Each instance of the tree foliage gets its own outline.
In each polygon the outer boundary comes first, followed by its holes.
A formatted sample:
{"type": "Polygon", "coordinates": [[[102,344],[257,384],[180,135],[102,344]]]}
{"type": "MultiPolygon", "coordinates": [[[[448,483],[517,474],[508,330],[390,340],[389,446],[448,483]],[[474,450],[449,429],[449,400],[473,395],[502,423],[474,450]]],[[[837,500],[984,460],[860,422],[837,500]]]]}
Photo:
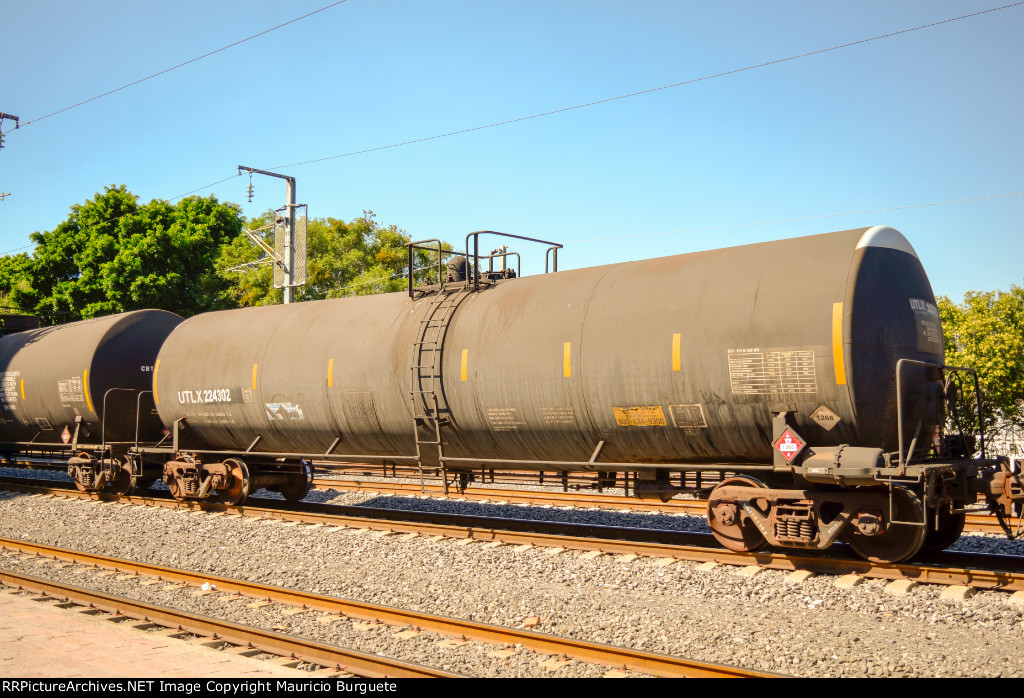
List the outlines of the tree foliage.
{"type": "MultiPolygon", "coordinates": [[[[62,316],[66,321],[146,308],[166,309],[186,316],[215,309],[281,303],[283,291],[274,288],[272,265],[242,266],[260,259],[265,253],[245,235],[239,206],[211,198],[188,197],[175,204],[156,199],[144,205],[123,186],[110,185],[87,202],[72,206],[68,218],[51,231],[33,233],[30,238],[36,247],[32,253],[0,258],[0,306],[14,306],[28,313],[62,316]]],[[[399,291],[405,288],[409,237],[399,226],[379,224],[372,212],[364,211],[362,216],[349,222],[333,218],[312,219],[307,226],[307,282],[296,289],[295,301],[399,291]]],[[[271,211],[246,224],[273,249],[276,213],[271,211]]],[[[436,276],[436,255],[416,252],[417,280],[424,280],[432,267],[436,276]]]]}
{"type": "Polygon", "coordinates": [[[23,252],[17,255],[0,257],[0,314],[17,313],[17,303],[13,297],[16,290],[23,292],[29,288],[28,284],[27,273],[30,262],[29,256],[23,252]]]}
{"type": "MultiPolygon", "coordinates": [[[[333,218],[311,219],[307,226],[307,280],[305,285],[296,288],[295,301],[302,301],[399,291],[406,287],[407,249],[404,245],[411,240],[403,230],[394,225],[383,225],[377,222],[372,211],[364,211],[361,217],[348,222],[333,218]]],[[[232,280],[231,300],[241,306],[276,304],[282,302],[282,290],[273,288],[273,267],[269,264],[232,271],[240,265],[259,260],[264,253],[243,234],[225,247],[216,266],[225,277],[232,280]]],[[[275,213],[271,211],[250,222],[247,227],[259,233],[266,244],[273,249],[275,213]]],[[[426,266],[425,255],[417,253],[417,266],[426,266]]]]}
{"type": "MultiPolygon", "coordinates": [[[[987,435],[1024,425],[1024,289],[1013,285],[1009,291],[967,292],[961,304],[954,304],[948,297],[938,297],[938,305],[945,335],[946,363],[974,369],[978,372],[987,435]]],[[[959,412],[969,414],[973,407],[973,383],[965,380],[959,412]]]]}
{"type": "Polygon", "coordinates": [[[242,216],[236,204],[220,204],[215,197],[186,197],[174,205],[158,199],[144,205],[123,186],[110,186],[87,202],[72,206],[70,216],[52,231],[34,233],[29,237],[36,247],[23,270],[19,285],[8,291],[10,301],[22,308],[39,313],[65,313],[69,319],[88,318],[142,308],[160,308],[187,316],[224,306],[228,284],[213,268],[222,247],[241,233],[242,216]]]}

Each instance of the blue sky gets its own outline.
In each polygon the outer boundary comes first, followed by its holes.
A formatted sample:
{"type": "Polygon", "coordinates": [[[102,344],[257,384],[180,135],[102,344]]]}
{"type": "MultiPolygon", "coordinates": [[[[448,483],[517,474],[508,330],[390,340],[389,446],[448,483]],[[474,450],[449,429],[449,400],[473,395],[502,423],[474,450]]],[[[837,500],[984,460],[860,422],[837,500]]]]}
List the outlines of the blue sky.
{"type": "Polygon", "coordinates": [[[898,227],[917,248],[937,293],[959,299],[966,290],[1006,289],[1024,278],[1023,195],[843,216],[832,215],[1024,192],[1021,136],[1024,5],[775,65],[498,127],[288,168],[282,166],[468,129],[707,76],[997,7],[999,0],[658,1],[492,0],[353,0],[151,80],[46,119],[40,117],[323,7],[330,0],[177,2],[42,0],[25,4],[4,0],[0,110],[30,122],[14,133],[5,121],[6,146],[0,157],[0,240],[0,253],[26,246],[31,232],[51,229],[107,184],[124,184],[144,201],[174,198],[218,180],[231,179],[197,193],[239,203],[250,216],[284,203],[283,182],[256,177],[254,202],[245,201],[246,176],[231,178],[240,164],[292,174],[311,215],[351,219],[367,209],[419,239],[439,237],[460,246],[467,233],[480,228],[566,242],[561,268],[581,267],[880,224],[898,227]]]}

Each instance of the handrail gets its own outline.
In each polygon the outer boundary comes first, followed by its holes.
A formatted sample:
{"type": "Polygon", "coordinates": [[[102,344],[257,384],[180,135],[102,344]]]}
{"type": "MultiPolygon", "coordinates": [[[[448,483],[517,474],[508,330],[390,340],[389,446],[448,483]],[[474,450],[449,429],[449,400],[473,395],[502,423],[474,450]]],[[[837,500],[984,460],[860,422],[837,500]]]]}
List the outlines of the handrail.
{"type": "Polygon", "coordinates": [[[105,450],[106,444],[106,438],[105,421],[108,412],[106,408],[107,403],[107,399],[112,392],[137,392],[133,389],[129,388],[111,388],[104,392],[103,401],[103,413],[101,416],[101,450],[105,450]]]}
{"type": "Polygon", "coordinates": [[[516,258],[516,277],[521,276],[521,255],[517,252],[500,252],[496,254],[494,250],[490,255],[485,256],[484,259],[488,260],[488,273],[494,273],[494,259],[499,258],[503,259],[513,256],[516,258]]]}
{"type": "MultiPolygon", "coordinates": [[[[555,271],[557,271],[557,249],[563,248],[563,245],[555,242],[500,232],[487,230],[473,232],[467,235],[466,240],[466,259],[473,262],[473,291],[479,290],[479,237],[482,235],[496,235],[500,237],[504,237],[549,245],[548,252],[555,249],[555,271]],[[470,258],[469,249],[470,237],[473,239],[473,254],[470,258]]],[[[547,273],[547,264],[544,272],[547,273]]]]}
{"type": "MultiPolygon", "coordinates": [[[[982,412],[978,374],[974,369],[903,358],[897,361],[896,372],[896,387],[899,452],[899,460],[898,464],[901,470],[905,468],[913,454],[911,449],[904,460],[904,436],[903,415],[902,382],[903,366],[908,365],[936,368],[945,371],[970,373],[973,377],[979,430],[981,458],[985,460],[984,424],[982,412]]],[[[915,433],[915,442],[918,434],[915,433]]]]}
{"type": "MultiPolygon", "coordinates": [[[[521,255],[517,252],[502,252],[481,256],[479,249],[479,236],[484,235],[493,235],[547,245],[545,256],[545,273],[557,272],[557,251],[563,247],[562,244],[535,238],[487,230],[483,230],[470,233],[466,236],[465,259],[472,267],[472,291],[479,291],[480,264],[484,259],[489,261],[489,273],[493,273],[493,259],[515,255],[517,264],[517,276],[521,276],[521,255]],[[470,239],[474,241],[471,255],[470,251],[470,239]]],[[[415,260],[415,250],[437,252],[437,265],[438,281],[442,291],[445,286],[445,278],[442,260],[446,252],[452,255],[452,251],[443,249],[443,243],[438,239],[428,239],[405,243],[408,250],[408,291],[410,298],[415,298],[414,284],[415,260]]],[[[466,288],[469,288],[469,279],[465,279],[466,288]]]]}
{"type": "Polygon", "coordinates": [[[552,272],[557,272],[557,250],[563,246],[559,245],[547,248],[545,255],[545,273],[548,273],[548,262],[550,256],[552,259],[552,272]]]}
{"type": "Polygon", "coordinates": [[[439,239],[427,239],[404,244],[408,250],[408,290],[410,298],[414,298],[414,250],[434,251],[433,247],[424,246],[425,243],[436,243],[436,247],[438,264],[438,282],[443,288],[444,282],[444,278],[442,270],[443,244],[439,239]]]}
{"type": "MultiPolygon", "coordinates": [[[[138,448],[139,444],[139,439],[140,425],[142,413],[141,402],[142,396],[148,394],[153,395],[152,389],[147,391],[139,391],[137,395],[136,423],[135,436],[135,447],[138,448]]],[[[154,406],[155,408],[155,401],[154,406]]]]}

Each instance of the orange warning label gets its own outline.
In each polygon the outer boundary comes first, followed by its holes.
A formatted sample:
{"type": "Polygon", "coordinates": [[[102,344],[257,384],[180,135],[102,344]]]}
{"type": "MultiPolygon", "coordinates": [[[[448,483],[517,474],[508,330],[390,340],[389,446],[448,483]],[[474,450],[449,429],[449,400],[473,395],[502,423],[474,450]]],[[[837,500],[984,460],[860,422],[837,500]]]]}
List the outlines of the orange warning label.
{"type": "Polygon", "coordinates": [[[667,422],[662,407],[658,406],[613,407],[616,421],[619,426],[666,426],[667,422]]]}

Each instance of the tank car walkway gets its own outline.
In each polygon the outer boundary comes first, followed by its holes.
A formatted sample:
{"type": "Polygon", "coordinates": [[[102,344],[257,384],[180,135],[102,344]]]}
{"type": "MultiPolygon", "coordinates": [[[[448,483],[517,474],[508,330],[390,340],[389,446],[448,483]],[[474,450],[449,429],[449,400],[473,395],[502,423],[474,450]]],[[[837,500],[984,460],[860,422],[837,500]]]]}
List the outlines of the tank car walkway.
{"type": "Polygon", "coordinates": [[[282,665],[274,660],[262,661],[230,652],[221,652],[194,642],[171,637],[169,630],[150,633],[132,627],[136,622],[119,623],[82,613],[82,608],[63,609],[56,606],[53,601],[35,601],[36,597],[5,590],[0,593],[0,677],[13,678],[310,678],[310,673],[282,665]]]}

